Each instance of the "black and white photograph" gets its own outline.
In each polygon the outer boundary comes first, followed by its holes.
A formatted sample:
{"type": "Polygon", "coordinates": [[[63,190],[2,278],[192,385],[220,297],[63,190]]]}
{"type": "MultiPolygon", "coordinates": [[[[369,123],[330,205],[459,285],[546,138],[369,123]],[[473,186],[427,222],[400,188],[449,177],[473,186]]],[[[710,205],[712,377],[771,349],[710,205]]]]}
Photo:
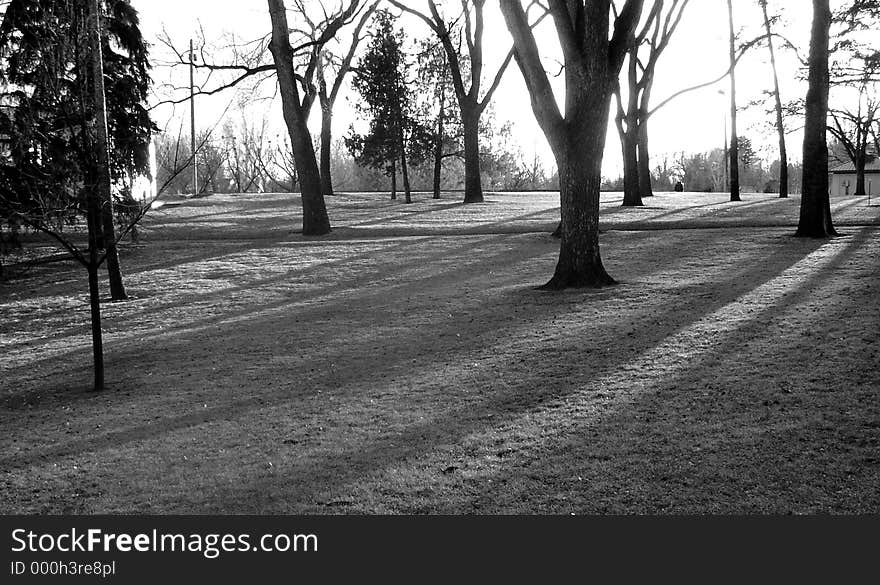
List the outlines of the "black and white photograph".
{"type": "MultiPolygon", "coordinates": [[[[18,517],[124,515],[272,516],[872,516],[880,507],[880,1],[862,0],[0,0],[0,514],[18,517]]],[[[33,553],[23,532],[11,541],[33,553]]]]}

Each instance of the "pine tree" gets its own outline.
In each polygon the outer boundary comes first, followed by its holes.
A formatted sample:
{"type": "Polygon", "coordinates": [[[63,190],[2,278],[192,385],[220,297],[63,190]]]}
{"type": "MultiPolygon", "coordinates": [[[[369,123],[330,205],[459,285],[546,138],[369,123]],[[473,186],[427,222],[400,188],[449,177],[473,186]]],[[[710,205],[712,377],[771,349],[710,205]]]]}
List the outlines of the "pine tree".
{"type": "MultiPolygon", "coordinates": [[[[86,0],[11,0],[0,26],[0,99],[0,132],[10,140],[8,157],[0,162],[0,211],[7,221],[19,221],[24,217],[56,228],[85,215],[85,190],[95,183],[96,151],[89,146],[88,131],[93,115],[93,92],[86,32],[88,7],[86,0]]],[[[145,105],[150,81],[147,46],[140,32],[138,15],[128,0],[108,0],[101,3],[103,12],[101,38],[110,151],[109,165],[117,204],[132,205],[130,187],[133,176],[149,172],[149,139],[155,129],[145,105]]],[[[115,242],[112,199],[102,201],[102,219],[97,241],[99,246],[112,249],[108,259],[114,298],[125,298],[120,269],[114,264],[115,242]]]]}
{"type": "Polygon", "coordinates": [[[404,37],[401,31],[395,30],[393,17],[388,11],[379,11],[377,17],[371,41],[357,68],[352,84],[364,101],[359,107],[359,111],[370,118],[369,132],[361,137],[352,131],[346,141],[355,158],[361,164],[375,168],[384,168],[392,178],[392,197],[396,192],[396,178],[398,167],[402,176],[406,203],[412,202],[408,168],[413,157],[418,161],[426,157],[431,133],[420,125],[415,115],[413,100],[406,83],[406,60],[403,48],[404,37]]]}

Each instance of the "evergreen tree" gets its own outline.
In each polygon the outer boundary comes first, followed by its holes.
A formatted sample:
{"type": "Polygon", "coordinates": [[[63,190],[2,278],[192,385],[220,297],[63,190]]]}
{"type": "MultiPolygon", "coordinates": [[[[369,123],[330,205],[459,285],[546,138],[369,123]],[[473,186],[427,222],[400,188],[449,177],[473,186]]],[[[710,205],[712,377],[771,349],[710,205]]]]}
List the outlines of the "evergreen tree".
{"type": "MultiPolygon", "coordinates": [[[[88,272],[95,382],[94,389],[99,392],[105,386],[98,269],[106,260],[113,299],[126,298],[117,255],[113,205],[115,183],[116,197],[127,194],[133,173],[148,171],[148,139],[154,128],[143,105],[149,81],[145,45],[139,32],[137,14],[126,0],[12,0],[0,26],[0,133],[9,145],[0,162],[0,217],[26,224],[54,237],[88,272]],[[87,227],[88,249],[85,254],[71,238],[61,233],[63,223],[84,219],[87,227]]],[[[143,215],[138,212],[127,230],[143,215]]]]}
{"type": "MultiPolygon", "coordinates": [[[[26,216],[54,228],[85,214],[83,190],[94,182],[92,176],[96,165],[95,150],[88,147],[87,130],[93,115],[92,95],[94,91],[89,72],[89,53],[86,32],[86,0],[11,0],[0,28],[0,129],[9,142],[8,156],[0,162],[0,209],[7,220],[26,216]]],[[[156,129],[145,106],[150,81],[147,46],[139,30],[139,17],[129,0],[107,0],[102,3],[102,48],[110,150],[110,170],[117,202],[131,204],[130,186],[134,175],[149,173],[149,144],[151,133],[156,129]]],[[[99,242],[104,246],[111,244],[112,223],[103,222],[99,242]]],[[[106,217],[112,218],[112,202],[104,201],[102,207],[106,217]]]]}
{"type": "Polygon", "coordinates": [[[346,141],[358,162],[374,168],[384,168],[392,178],[392,198],[396,192],[396,179],[398,167],[402,176],[406,202],[411,203],[408,165],[412,162],[418,162],[426,157],[431,143],[431,132],[419,123],[415,114],[413,98],[407,88],[406,75],[406,59],[403,49],[404,37],[402,32],[394,29],[394,18],[388,11],[379,11],[377,15],[371,41],[357,68],[352,84],[364,101],[357,108],[369,118],[369,132],[361,137],[352,131],[346,141]]]}

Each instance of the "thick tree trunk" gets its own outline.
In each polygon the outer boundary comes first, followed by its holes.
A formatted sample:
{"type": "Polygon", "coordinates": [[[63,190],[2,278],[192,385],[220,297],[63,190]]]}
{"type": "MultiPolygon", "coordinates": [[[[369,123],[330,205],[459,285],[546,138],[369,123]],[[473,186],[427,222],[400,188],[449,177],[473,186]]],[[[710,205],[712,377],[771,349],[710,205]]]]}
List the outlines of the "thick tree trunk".
{"type": "Polygon", "coordinates": [[[289,31],[284,0],[267,0],[272,23],[272,39],[269,46],[275,64],[282,101],[282,111],[290,139],[301,192],[303,215],[303,235],[323,235],[332,231],[322,191],[320,174],[318,164],[307,123],[307,119],[301,103],[293,61],[294,53],[289,41],[289,31]]]}
{"type": "Polygon", "coordinates": [[[554,276],[543,288],[551,290],[556,290],[573,287],[601,287],[616,283],[607,273],[601,261],[599,242],[598,211],[601,180],[601,172],[595,172],[593,164],[585,164],[575,150],[570,160],[560,161],[559,172],[561,207],[560,252],[554,276]]]}
{"type": "Polygon", "coordinates": [[[788,166],[782,105],[774,47],[768,14],[766,0],[760,2],[762,8],[765,28],[767,38],[774,83],[774,92],[776,116],[776,125],[778,136],[780,159],[779,186],[779,198],[788,198],[788,166]]]}
{"type": "Polygon", "coordinates": [[[565,113],[560,111],[526,12],[519,0],[501,0],[501,11],[514,40],[516,60],[530,95],[533,112],[553,151],[559,170],[561,214],[561,231],[560,252],[554,276],[544,287],[550,289],[561,289],[569,287],[600,287],[615,283],[602,264],[599,247],[599,207],[602,165],[613,84],[618,76],[626,54],[627,44],[640,17],[643,0],[628,0],[617,8],[611,41],[608,36],[611,24],[609,19],[610,5],[609,1],[550,3],[550,9],[556,23],[565,62],[565,113]]]}
{"type": "Polygon", "coordinates": [[[626,116],[626,127],[620,137],[622,146],[624,187],[623,206],[642,206],[643,202],[640,196],[639,184],[637,152],[638,144],[634,116],[626,116]]]}
{"type": "Polygon", "coordinates": [[[831,19],[829,0],[813,0],[813,20],[811,32],[809,63],[809,85],[805,105],[805,121],[803,151],[802,192],[799,222],[796,236],[821,238],[836,235],[831,218],[828,179],[827,139],[826,135],[829,88],[829,34],[831,19]]]}
{"type": "Polygon", "coordinates": [[[89,0],[90,20],[89,24],[90,68],[93,96],[93,105],[96,157],[95,165],[96,169],[95,175],[100,202],[101,234],[105,249],[111,294],[111,298],[116,301],[127,299],[118,255],[114,221],[114,215],[111,182],[108,125],[106,105],[101,36],[101,0],[89,0]]]}
{"type": "Polygon", "coordinates": [[[464,203],[480,203],[484,201],[481,182],[481,172],[479,138],[479,113],[477,107],[473,105],[462,106],[462,116],[464,139],[465,173],[465,190],[464,203]]]}
{"type": "Polygon", "coordinates": [[[730,70],[730,79],[731,93],[730,97],[731,135],[729,153],[730,191],[730,201],[735,202],[741,201],[739,180],[738,149],[737,115],[736,96],[736,81],[735,70],[736,60],[735,37],[733,17],[732,0],[727,0],[729,17],[729,48],[730,70]]]}
{"type": "Polygon", "coordinates": [[[321,192],[325,197],[334,195],[331,171],[332,137],[332,106],[328,103],[321,102],[322,119],[321,132],[320,155],[320,166],[321,192]]]}
{"type": "MultiPolygon", "coordinates": [[[[609,80],[604,83],[595,80],[588,84],[592,92],[580,91],[570,107],[578,113],[559,130],[565,134],[552,139],[559,172],[561,215],[560,230],[560,252],[554,276],[543,288],[552,289],[590,287],[595,288],[616,284],[602,264],[599,246],[599,209],[602,163],[605,145],[611,93],[609,80]]],[[[582,78],[572,75],[567,80],[568,84],[587,83],[582,78]]]]}
{"type": "Polygon", "coordinates": [[[647,119],[640,119],[638,126],[638,175],[639,193],[642,198],[653,196],[652,179],[650,167],[650,157],[648,137],[648,123],[647,119]]]}

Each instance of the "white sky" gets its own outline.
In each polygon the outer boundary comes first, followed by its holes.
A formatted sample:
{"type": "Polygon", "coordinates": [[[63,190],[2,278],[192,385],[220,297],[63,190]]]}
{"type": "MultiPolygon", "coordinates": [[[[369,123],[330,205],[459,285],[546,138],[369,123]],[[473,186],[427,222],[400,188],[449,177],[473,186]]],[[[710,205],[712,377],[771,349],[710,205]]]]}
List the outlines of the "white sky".
{"type": "MultiPolygon", "coordinates": [[[[680,26],[658,66],[653,96],[654,104],[680,89],[716,78],[727,69],[728,36],[726,0],[691,0],[680,26]]],[[[243,41],[268,34],[270,22],[266,2],[258,0],[132,0],[141,15],[143,33],[153,42],[164,27],[181,48],[202,28],[208,41],[232,32],[243,41]]],[[[729,82],[725,80],[716,85],[682,96],[657,112],[651,122],[650,135],[653,164],[658,164],[664,155],[680,151],[702,152],[722,145],[724,121],[728,107],[727,97],[718,93],[719,89],[729,90],[729,82]]],[[[536,151],[552,165],[546,142],[535,122],[518,68],[512,63],[494,100],[497,119],[514,121],[514,137],[528,155],[536,151]]],[[[743,59],[737,69],[738,102],[741,107],[772,87],[772,79],[765,49],[760,49],[743,59]]],[[[785,21],[781,31],[806,52],[812,5],[805,0],[790,1],[770,0],[771,14],[780,4],[784,9],[785,21]]],[[[775,157],[775,138],[766,122],[772,120],[757,107],[740,114],[739,133],[752,139],[757,149],[768,158],[775,157]]],[[[496,2],[487,2],[486,44],[488,71],[501,60],[511,42],[496,2]]],[[[755,37],[762,29],[761,15],[756,0],[734,0],[735,21],[744,38],[755,37]]],[[[778,51],[783,101],[802,96],[805,90],[803,83],[797,80],[798,62],[789,52],[778,51]]],[[[233,97],[222,96],[198,98],[197,120],[206,125],[216,118],[233,97]]],[[[608,177],[620,175],[619,141],[613,126],[609,126],[604,172],[608,177]]],[[[556,44],[554,31],[548,19],[539,36],[542,49],[546,49],[548,67],[552,67],[556,44]]],[[[335,122],[335,136],[340,137],[351,123],[351,109],[341,98],[335,122]]],[[[422,22],[403,17],[408,35],[428,36],[428,31],[422,22]]],[[[795,131],[788,138],[790,158],[799,159],[801,135],[795,131]]],[[[168,107],[155,110],[156,120],[162,127],[173,114],[168,107]]],[[[169,71],[157,66],[153,73],[157,82],[169,79],[169,71]]],[[[266,102],[258,102],[248,110],[254,112],[272,106],[266,102]]],[[[152,52],[155,59],[162,58],[163,48],[156,44],[152,52]]],[[[176,115],[188,115],[188,105],[177,107],[176,115]]],[[[272,119],[281,124],[280,113],[275,105],[272,119]]],[[[177,72],[178,84],[185,82],[184,69],[177,72]]],[[[788,126],[796,129],[802,121],[792,118],[788,126]]],[[[423,5],[422,0],[413,0],[413,6],[423,5]]]]}

